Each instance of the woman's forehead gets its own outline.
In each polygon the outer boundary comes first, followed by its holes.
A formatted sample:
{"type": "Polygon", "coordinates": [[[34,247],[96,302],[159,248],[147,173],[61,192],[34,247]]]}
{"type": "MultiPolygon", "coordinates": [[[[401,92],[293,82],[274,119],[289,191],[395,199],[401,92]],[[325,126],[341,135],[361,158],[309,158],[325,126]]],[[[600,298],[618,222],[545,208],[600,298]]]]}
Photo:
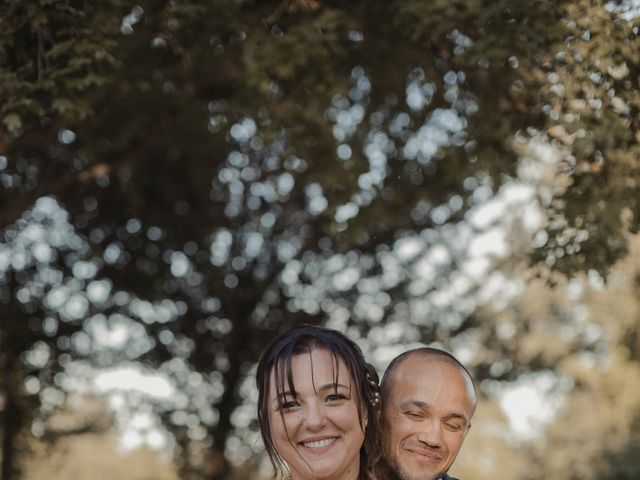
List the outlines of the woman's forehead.
{"type": "Polygon", "coordinates": [[[323,348],[312,348],[306,352],[298,353],[280,360],[275,364],[270,373],[270,389],[277,387],[277,391],[286,390],[294,390],[296,383],[307,380],[311,380],[345,384],[349,386],[351,382],[351,375],[344,360],[337,353],[331,352],[323,348]],[[291,381],[295,385],[290,385],[291,381]]]}

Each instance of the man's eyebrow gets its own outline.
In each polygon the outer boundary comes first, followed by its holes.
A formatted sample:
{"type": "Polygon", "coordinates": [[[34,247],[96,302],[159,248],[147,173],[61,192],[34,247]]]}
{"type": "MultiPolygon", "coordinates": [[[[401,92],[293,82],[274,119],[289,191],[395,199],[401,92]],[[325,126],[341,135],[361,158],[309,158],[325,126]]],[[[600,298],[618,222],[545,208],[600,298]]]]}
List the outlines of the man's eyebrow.
{"type": "Polygon", "coordinates": [[[401,407],[406,407],[413,406],[425,410],[430,408],[428,404],[425,402],[420,400],[414,399],[409,399],[403,401],[398,404],[401,407]]]}
{"type": "Polygon", "coordinates": [[[463,421],[468,424],[469,423],[469,419],[465,414],[456,412],[452,412],[445,417],[447,420],[452,419],[459,419],[463,421]]]}
{"type": "MultiPolygon", "coordinates": [[[[427,411],[431,408],[428,403],[421,400],[413,399],[409,399],[397,404],[401,408],[405,408],[413,406],[423,410],[427,411]]],[[[463,413],[457,412],[452,412],[447,414],[444,418],[449,419],[454,419],[454,418],[463,420],[466,423],[470,423],[470,419],[463,413]]]]}

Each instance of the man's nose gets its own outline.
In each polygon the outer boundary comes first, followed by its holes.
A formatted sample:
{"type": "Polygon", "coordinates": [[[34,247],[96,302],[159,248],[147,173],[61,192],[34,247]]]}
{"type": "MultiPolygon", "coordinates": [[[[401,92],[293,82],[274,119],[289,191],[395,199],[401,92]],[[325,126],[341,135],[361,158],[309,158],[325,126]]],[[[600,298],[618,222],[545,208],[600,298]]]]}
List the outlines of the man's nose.
{"type": "Polygon", "coordinates": [[[440,422],[433,420],[421,422],[421,427],[418,433],[417,438],[420,442],[428,446],[433,448],[437,448],[442,446],[442,430],[440,422]]]}
{"type": "Polygon", "coordinates": [[[305,414],[304,423],[305,427],[310,430],[316,431],[321,429],[325,426],[326,422],[326,418],[324,410],[322,406],[314,404],[310,404],[306,410],[305,414]]]}

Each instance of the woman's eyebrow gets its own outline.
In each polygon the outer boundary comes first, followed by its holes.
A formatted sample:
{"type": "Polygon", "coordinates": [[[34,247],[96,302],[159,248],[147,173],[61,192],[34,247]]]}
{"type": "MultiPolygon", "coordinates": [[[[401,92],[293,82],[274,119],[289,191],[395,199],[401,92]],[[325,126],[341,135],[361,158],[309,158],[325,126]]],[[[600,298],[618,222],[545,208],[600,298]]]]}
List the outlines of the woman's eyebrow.
{"type": "Polygon", "coordinates": [[[334,390],[338,388],[340,388],[349,389],[350,387],[343,384],[337,383],[330,383],[319,387],[317,392],[323,392],[329,390],[334,390]]]}
{"type": "MultiPolygon", "coordinates": [[[[317,390],[318,392],[322,393],[326,391],[333,390],[341,388],[349,390],[349,386],[339,383],[329,383],[319,387],[317,390]]],[[[288,397],[296,398],[298,395],[294,396],[293,392],[289,390],[279,393],[274,397],[273,396],[273,401],[278,401],[282,399],[286,399],[288,397]]]]}
{"type": "Polygon", "coordinates": [[[277,396],[273,397],[273,401],[278,401],[282,399],[286,399],[288,397],[296,398],[292,391],[288,390],[277,394],[275,395],[277,396]]]}

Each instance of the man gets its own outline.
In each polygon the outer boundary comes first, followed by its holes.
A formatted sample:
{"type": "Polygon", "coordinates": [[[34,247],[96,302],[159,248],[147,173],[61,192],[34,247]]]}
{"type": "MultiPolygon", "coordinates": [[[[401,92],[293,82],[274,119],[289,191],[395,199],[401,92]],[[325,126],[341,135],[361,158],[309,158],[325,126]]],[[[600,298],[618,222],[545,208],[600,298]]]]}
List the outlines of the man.
{"type": "Polygon", "coordinates": [[[380,387],[384,457],[389,471],[382,473],[381,478],[392,480],[453,480],[447,474],[459,451],[470,427],[477,401],[477,396],[471,375],[461,363],[448,353],[434,348],[420,348],[403,353],[394,359],[385,372],[380,387]]]}

